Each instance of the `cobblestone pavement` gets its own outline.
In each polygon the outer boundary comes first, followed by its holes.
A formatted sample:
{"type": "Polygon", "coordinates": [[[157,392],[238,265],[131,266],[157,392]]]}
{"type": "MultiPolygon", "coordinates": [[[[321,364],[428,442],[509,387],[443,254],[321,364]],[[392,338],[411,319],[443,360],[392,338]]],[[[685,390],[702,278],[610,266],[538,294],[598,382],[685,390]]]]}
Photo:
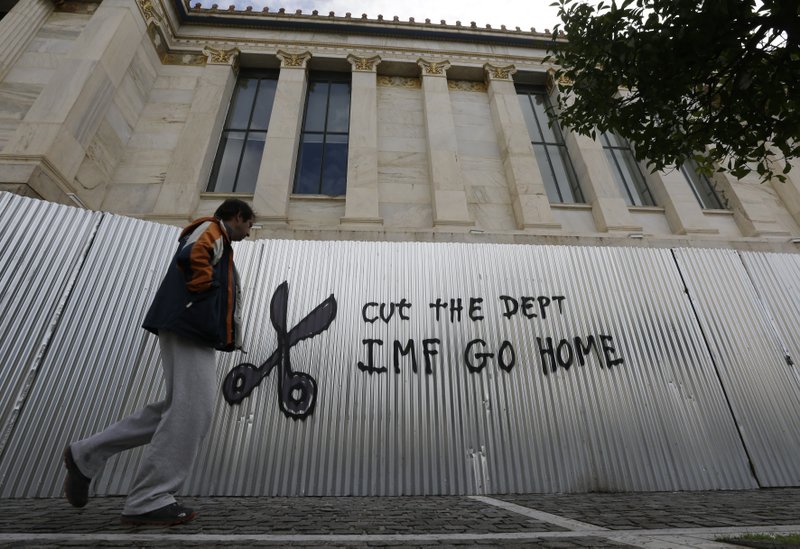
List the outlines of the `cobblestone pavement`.
{"type": "Polygon", "coordinates": [[[800,532],[800,489],[773,489],[753,491],[554,495],[508,495],[488,497],[426,497],[184,498],[181,502],[199,511],[199,518],[188,524],[170,528],[126,527],[118,522],[123,500],[117,497],[93,498],[85,509],[74,509],[61,499],[0,499],[0,547],[206,547],[229,546],[276,547],[522,547],[573,548],[596,547],[729,547],[714,538],[748,532],[800,532]]]}

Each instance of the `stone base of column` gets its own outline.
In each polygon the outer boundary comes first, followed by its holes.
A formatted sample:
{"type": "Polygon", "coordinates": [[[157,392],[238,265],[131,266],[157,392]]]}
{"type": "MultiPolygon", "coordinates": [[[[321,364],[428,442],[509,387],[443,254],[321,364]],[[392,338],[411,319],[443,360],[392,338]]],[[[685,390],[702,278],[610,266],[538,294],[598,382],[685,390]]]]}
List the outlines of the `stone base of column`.
{"type": "Polygon", "coordinates": [[[349,224],[370,224],[383,225],[383,218],[379,217],[344,217],[340,219],[340,225],[349,224]]]}
{"type": "Polygon", "coordinates": [[[74,204],[69,195],[75,192],[61,174],[45,157],[38,155],[25,156],[21,155],[0,155],[0,182],[6,190],[16,189],[15,194],[34,197],[53,202],[67,204],[74,204]]]}

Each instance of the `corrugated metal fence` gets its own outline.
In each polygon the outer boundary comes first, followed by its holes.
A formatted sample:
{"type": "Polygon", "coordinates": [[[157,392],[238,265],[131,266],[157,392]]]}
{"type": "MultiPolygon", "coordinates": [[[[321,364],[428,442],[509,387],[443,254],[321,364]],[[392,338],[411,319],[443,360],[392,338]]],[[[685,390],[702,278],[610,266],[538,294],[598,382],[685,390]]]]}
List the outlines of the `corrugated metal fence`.
{"type": "MultiPolygon", "coordinates": [[[[239,405],[228,405],[221,392],[214,424],[183,492],[190,494],[239,495],[381,495],[728,489],[800,485],[800,438],[795,422],[800,412],[800,374],[790,357],[798,357],[800,256],[708,250],[400,243],[261,241],[237,243],[235,252],[245,291],[245,339],[248,353],[218,354],[220,387],[230,369],[245,361],[260,366],[278,346],[270,318],[270,300],[281,283],[288,282],[288,324],[291,329],[331,294],[337,302],[336,318],[328,329],[289,348],[291,369],[311,375],[317,382],[316,407],[304,421],[289,417],[279,407],[278,367],[239,405]]],[[[0,194],[0,331],[0,497],[57,496],[64,476],[59,454],[67,442],[92,434],[160,396],[161,386],[157,341],[138,327],[176,245],[177,228],[0,194]]],[[[125,494],[141,454],[133,450],[111,459],[92,487],[98,494],[125,494]]]]}

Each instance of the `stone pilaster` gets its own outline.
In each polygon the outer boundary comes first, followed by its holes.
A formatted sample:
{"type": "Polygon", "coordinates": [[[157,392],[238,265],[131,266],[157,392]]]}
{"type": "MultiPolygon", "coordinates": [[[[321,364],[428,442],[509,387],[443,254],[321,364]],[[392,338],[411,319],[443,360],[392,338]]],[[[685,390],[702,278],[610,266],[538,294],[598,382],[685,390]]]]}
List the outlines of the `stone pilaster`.
{"type": "MultiPolygon", "coordinates": [[[[792,159],[787,162],[791,165],[791,170],[786,175],[786,179],[783,183],[774,179],[771,185],[796,222],[800,225],[800,159],[792,159]]],[[[780,173],[786,166],[785,161],[773,162],[773,169],[780,173]]]]}
{"type": "MultiPolygon", "coordinates": [[[[734,214],[734,219],[743,235],[748,237],[769,236],[786,236],[790,234],[779,222],[775,217],[774,211],[775,205],[768,202],[775,200],[770,194],[771,189],[761,183],[757,174],[752,173],[739,180],[727,173],[722,172],[714,175],[716,182],[722,189],[734,214]]],[[[775,185],[782,185],[776,181],[775,185]]]]}
{"type": "Polygon", "coordinates": [[[207,57],[207,63],[198,81],[187,118],[181,133],[153,212],[157,215],[185,218],[196,217],[200,194],[206,187],[230,100],[235,84],[238,68],[239,50],[235,48],[226,50],[219,50],[208,46],[202,51],[207,57]]]}
{"type": "Polygon", "coordinates": [[[565,132],[565,141],[579,180],[585,184],[583,189],[586,200],[592,205],[592,212],[596,227],[599,232],[620,231],[638,232],[642,230],[642,226],[637,223],[632,216],[617,184],[614,179],[601,143],[586,136],[579,135],[572,132],[565,132]]]}
{"type": "Polygon", "coordinates": [[[649,181],[653,183],[651,190],[657,203],[664,208],[666,218],[670,227],[674,233],[683,235],[692,234],[719,234],[719,230],[709,225],[702,208],[685,178],[679,169],[673,167],[663,172],[651,174],[649,181]]]}
{"type": "Polygon", "coordinates": [[[68,202],[70,193],[75,193],[74,178],[99,127],[112,102],[115,91],[125,75],[146,32],[145,24],[135,4],[111,3],[101,4],[33,104],[0,154],[0,171],[7,175],[6,183],[25,185],[43,199],[60,202],[68,202]]]}
{"type": "Polygon", "coordinates": [[[446,72],[450,62],[431,62],[421,59],[417,61],[421,69],[428,156],[434,226],[468,226],[473,225],[469,212],[464,184],[464,178],[458,158],[458,147],[455,125],[446,77],[446,72]]]}
{"type": "MultiPolygon", "coordinates": [[[[571,132],[568,128],[564,128],[565,142],[576,172],[576,176],[581,183],[585,198],[592,206],[592,212],[596,228],[600,232],[619,231],[638,232],[642,230],[642,226],[636,222],[631,213],[619,187],[615,181],[604,150],[600,141],[571,132]]],[[[571,82],[564,78],[555,81],[552,72],[548,75],[547,89],[551,96],[559,94],[561,86],[570,86],[571,82]]]]}
{"type": "Polygon", "coordinates": [[[41,26],[53,11],[54,7],[52,0],[19,0],[0,22],[0,81],[2,81],[35,36],[41,26]]]}
{"type": "Polygon", "coordinates": [[[488,64],[484,65],[491,112],[504,169],[509,188],[514,214],[518,228],[559,228],[560,226],[553,217],[541,174],[537,166],[529,135],[512,77],[516,70],[514,66],[498,67],[488,64]]]}
{"type": "Polygon", "coordinates": [[[263,154],[255,189],[253,204],[259,220],[287,222],[289,199],[293,186],[301,129],[307,84],[307,64],[311,57],[309,52],[296,54],[278,51],[277,55],[282,62],[263,154]]]}
{"type": "Polygon", "coordinates": [[[364,58],[349,54],[348,59],[352,66],[351,100],[348,153],[347,186],[345,209],[345,216],[341,219],[341,223],[364,223],[383,224],[379,209],[378,166],[377,89],[377,66],[380,62],[380,56],[364,58]]]}

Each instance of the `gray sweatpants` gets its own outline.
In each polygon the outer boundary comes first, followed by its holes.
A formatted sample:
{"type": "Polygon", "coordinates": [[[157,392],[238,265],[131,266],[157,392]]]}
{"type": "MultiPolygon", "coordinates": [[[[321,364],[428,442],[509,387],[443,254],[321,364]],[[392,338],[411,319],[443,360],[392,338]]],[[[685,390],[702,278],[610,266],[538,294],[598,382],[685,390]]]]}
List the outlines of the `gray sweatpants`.
{"type": "Polygon", "coordinates": [[[215,352],[213,348],[201,346],[173,333],[161,331],[159,337],[166,394],[164,401],[151,404],[94,435],[71,445],[73,456],[78,467],[87,477],[95,477],[110,457],[119,452],[146,444],[142,460],[124,507],[123,514],[130,515],[142,514],[176,502],[172,494],[180,488],[187,476],[200,446],[210,427],[218,388],[215,367],[215,352]]]}

